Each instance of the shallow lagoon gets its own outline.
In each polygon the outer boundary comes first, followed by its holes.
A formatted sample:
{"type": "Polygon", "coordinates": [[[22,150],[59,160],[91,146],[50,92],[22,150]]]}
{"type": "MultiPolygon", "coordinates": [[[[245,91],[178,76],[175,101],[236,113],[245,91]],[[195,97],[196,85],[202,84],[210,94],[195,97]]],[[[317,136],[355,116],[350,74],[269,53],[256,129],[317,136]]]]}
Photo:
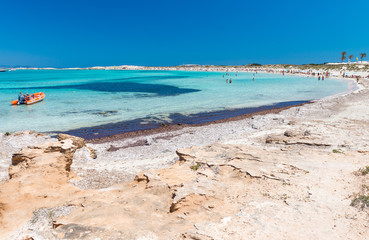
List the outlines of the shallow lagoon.
{"type": "Polygon", "coordinates": [[[42,132],[61,131],[140,119],[142,123],[155,121],[171,123],[171,117],[178,113],[185,115],[239,108],[257,107],[281,102],[308,101],[347,91],[349,86],[346,81],[334,79],[319,81],[315,78],[296,76],[287,76],[257,73],[253,82],[253,73],[230,73],[229,77],[222,72],[159,71],[126,71],[104,70],[19,70],[0,73],[0,107],[1,113],[0,120],[0,132],[8,131],[31,130],[42,132]],[[16,99],[19,91],[31,93],[42,91],[46,94],[45,101],[32,105],[11,106],[10,101],[16,99]],[[226,84],[226,78],[232,78],[232,84],[226,84]]]}

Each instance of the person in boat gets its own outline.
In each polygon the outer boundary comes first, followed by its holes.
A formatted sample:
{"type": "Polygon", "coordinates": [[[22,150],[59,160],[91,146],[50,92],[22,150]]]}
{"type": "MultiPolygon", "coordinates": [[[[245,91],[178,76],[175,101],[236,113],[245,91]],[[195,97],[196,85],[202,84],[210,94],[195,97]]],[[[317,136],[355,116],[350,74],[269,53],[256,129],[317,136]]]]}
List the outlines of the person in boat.
{"type": "Polygon", "coordinates": [[[18,100],[18,104],[22,104],[25,103],[25,95],[20,92],[19,91],[18,100]]]}

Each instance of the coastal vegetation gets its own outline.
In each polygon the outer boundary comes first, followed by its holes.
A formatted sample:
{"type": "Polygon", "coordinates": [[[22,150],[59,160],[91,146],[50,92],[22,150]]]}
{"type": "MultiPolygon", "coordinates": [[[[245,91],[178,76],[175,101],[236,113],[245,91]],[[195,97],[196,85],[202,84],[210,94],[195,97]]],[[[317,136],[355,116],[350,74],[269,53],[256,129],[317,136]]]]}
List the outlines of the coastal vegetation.
{"type": "Polygon", "coordinates": [[[359,169],[358,173],[359,171],[359,175],[365,176],[366,175],[369,173],[369,166],[366,166],[366,167],[359,169]]]}
{"type": "Polygon", "coordinates": [[[341,150],[337,149],[333,149],[332,152],[335,153],[343,153],[341,150]]]}
{"type": "Polygon", "coordinates": [[[201,164],[200,163],[196,163],[196,164],[190,167],[191,169],[196,171],[200,168],[201,164]]]}
{"type": "Polygon", "coordinates": [[[362,63],[362,59],[366,57],[368,55],[365,53],[360,53],[360,58],[362,63]]]}
{"type": "Polygon", "coordinates": [[[346,56],[347,52],[343,51],[342,53],[341,51],[341,55],[340,59],[342,63],[343,63],[343,62],[346,58],[346,56]]]}
{"type": "Polygon", "coordinates": [[[348,58],[350,63],[351,63],[351,59],[354,58],[354,55],[349,55],[348,58]]]}
{"type": "MultiPolygon", "coordinates": [[[[225,71],[230,68],[240,69],[245,68],[264,69],[285,69],[306,70],[330,71],[334,70],[339,71],[369,71],[369,64],[352,64],[346,63],[340,64],[318,63],[312,63],[299,65],[295,64],[266,64],[264,65],[256,63],[240,65],[199,65],[198,68],[207,68],[212,69],[210,68],[224,69],[225,71]]],[[[179,69],[178,65],[176,68],[179,69]]]]}
{"type": "MultiPolygon", "coordinates": [[[[347,53],[348,52],[345,51],[341,52],[341,56],[340,59],[342,64],[343,62],[346,58],[348,59],[348,63],[351,63],[351,61],[354,57],[355,56],[351,54],[346,57],[347,53]]],[[[364,58],[368,55],[365,53],[360,53],[359,55],[361,63],[362,63],[363,58],[364,58]]],[[[357,59],[358,61],[358,58],[357,59]]]]}
{"type": "Polygon", "coordinates": [[[252,64],[247,64],[246,67],[252,67],[259,66],[263,66],[261,64],[257,63],[250,63],[252,64]]]}
{"type": "Polygon", "coordinates": [[[352,206],[357,207],[362,209],[368,207],[369,207],[369,195],[359,195],[359,196],[352,200],[351,205],[352,206]]]}
{"type": "Polygon", "coordinates": [[[309,70],[324,71],[369,71],[369,65],[367,64],[365,65],[344,63],[342,64],[331,64],[327,63],[319,64],[315,64],[311,63],[311,64],[296,65],[292,64],[284,64],[268,65],[264,65],[262,66],[263,68],[278,69],[284,68],[285,69],[309,70]]]}

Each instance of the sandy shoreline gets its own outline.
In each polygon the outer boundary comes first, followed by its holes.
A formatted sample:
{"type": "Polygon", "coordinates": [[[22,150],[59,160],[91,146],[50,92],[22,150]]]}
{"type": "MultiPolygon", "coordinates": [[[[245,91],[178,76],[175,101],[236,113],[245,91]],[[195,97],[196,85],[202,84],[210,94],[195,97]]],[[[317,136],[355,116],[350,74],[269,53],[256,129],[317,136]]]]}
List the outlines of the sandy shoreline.
{"type": "Polygon", "coordinates": [[[303,105],[271,110],[265,114],[255,114],[203,125],[199,127],[187,126],[169,131],[154,130],[134,135],[88,142],[85,147],[76,140],[59,140],[27,133],[20,133],[7,136],[0,134],[0,149],[6,149],[6,155],[0,155],[0,173],[8,173],[8,166],[13,177],[0,185],[0,191],[8,193],[0,196],[0,207],[3,202],[9,209],[1,210],[8,221],[2,223],[5,227],[0,236],[20,239],[28,234],[36,239],[58,239],[74,232],[87,238],[118,239],[242,239],[243,235],[254,239],[264,239],[278,236],[277,239],[366,239],[369,233],[368,218],[369,208],[361,206],[360,197],[369,194],[366,188],[369,182],[362,169],[368,166],[369,141],[369,81],[363,78],[359,83],[359,88],[351,92],[324,98],[303,105]],[[42,164],[34,164],[35,152],[42,152],[46,156],[37,158],[42,164]],[[24,160],[28,165],[22,169],[13,163],[24,160]],[[55,212],[55,217],[49,220],[46,210],[55,212]],[[64,158],[70,165],[70,172],[61,162],[64,158]],[[36,147],[24,148],[30,143],[43,144],[36,147]],[[13,214],[12,205],[23,218],[13,214]],[[19,153],[12,163],[11,156],[15,153],[19,153]],[[27,201],[22,197],[28,193],[27,201]]]}
{"type": "Polygon", "coordinates": [[[257,107],[243,108],[237,108],[233,109],[208,112],[201,112],[196,114],[184,115],[178,113],[172,114],[168,117],[171,121],[164,121],[156,122],[158,121],[149,122],[145,119],[145,124],[142,124],[143,119],[136,119],[131,121],[127,121],[77,129],[61,132],[75,136],[81,137],[92,143],[104,142],[137,136],[147,135],[177,130],[190,126],[195,127],[205,126],[211,124],[229,121],[234,121],[251,117],[255,115],[262,115],[270,113],[276,113],[288,108],[305,104],[311,101],[294,101],[292,102],[284,102],[257,107]]]}

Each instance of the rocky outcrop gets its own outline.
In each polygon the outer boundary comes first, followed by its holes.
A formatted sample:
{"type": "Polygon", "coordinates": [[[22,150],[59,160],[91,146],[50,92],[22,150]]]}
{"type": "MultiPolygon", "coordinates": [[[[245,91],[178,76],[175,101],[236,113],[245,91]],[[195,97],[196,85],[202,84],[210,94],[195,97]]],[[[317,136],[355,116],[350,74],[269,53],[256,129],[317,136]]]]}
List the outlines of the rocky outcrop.
{"type": "Polygon", "coordinates": [[[72,141],[72,143],[75,147],[76,148],[81,148],[85,146],[86,144],[84,139],[79,137],[73,136],[67,134],[63,134],[59,133],[57,136],[58,141],[63,142],[64,140],[68,140],[72,141]]]}
{"type": "Polygon", "coordinates": [[[270,144],[296,145],[302,145],[320,147],[329,147],[333,145],[332,143],[328,142],[327,143],[327,139],[319,135],[312,135],[310,131],[309,130],[299,131],[289,129],[284,132],[283,135],[275,135],[277,134],[267,136],[265,143],[270,144]]]}
{"type": "MultiPolygon", "coordinates": [[[[83,144],[76,144],[76,138],[63,136],[58,142],[46,144],[24,149],[13,156],[13,163],[10,169],[11,179],[1,186],[0,202],[2,207],[1,216],[3,232],[14,232],[17,226],[23,226],[11,237],[16,239],[22,236],[39,236],[49,239],[71,236],[79,236],[89,239],[93,237],[114,236],[127,239],[133,239],[149,235],[162,239],[168,236],[179,238],[185,233],[191,230],[194,224],[199,221],[216,222],[230,214],[235,214],[247,198],[243,193],[249,187],[263,179],[283,180],[278,172],[273,170],[276,163],[262,158],[258,150],[246,146],[216,145],[204,148],[196,148],[177,150],[181,160],[167,169],[153,170],[138,174],[132,183],[117,185],[110,190],[104,190],[102,195],[101,190],[82,190],[73,186],[70,181],[74,176],[69,167],[74,153],[83,144]],[[35,226],[43,226],[41,232],[35,226]],[[228,188],[233,184],[237,184],[235,188],[228,188]],[[17,208],[17,214],[13,213],[17,208]]],[[[283,165],[282,170],[289,172],[291,167],[287,164],[283,165]]],[[[300,174],[301,170],[296,170],[294,174],[300,174]]]]}
{"type": "Polygon", "coordinates": [[[12,163],[9,169],[9,174],[10,180],[0,185],[0,203],[3,207],[0,210],[0,221],[3,232],[11,230],[15,230],[17,226],[20,226],[32,216],[33,211],[43,207],[49,207],[61,205],[69,195],[77,194],[80,191],[68,182],[74,175],[70,170],[70,166],[73,158],[73,154],[81,145],[78,144],[74,145],[78,139],[74,137],[65,135],[62,140],[55,142],[50,142],[35,146],[25,148],[12,156],[12,163]]]}
{"type": "Polygon", "coordinates": [[[359,152],[346,152],[334,153],[329,148],[311,144],[289,144],[292,142],[322,142],[330,141],[316,134],[304,134],[305,130],[286,134],[283,130],[281,134],[274,134],[272,138],[285,140],[260,146],[218,143],[203,147],[194,147],[177,150],[179,160],[171,166],[166,168],[141,172],[131,182],[115,185],[105,189],[85,190],[76,187],[72,183],[77,177],[70,169],[74,152],[79,151],[92,152],[85,145],[83,139],[62,135],[57,142],[46,143],[24,149],[12,156],[12,164],[9,170],[10,180],[0,185],[0,238],[19,239],[29,237],[36,239],[143,239],[241,239],[245,236],[252,236],[257,239],[264,239],[276,234],[288,240],[303,235],[312,240],[317,234],[328,239],[333,235],[339,238],[350,235],[360,240],[358,232],[352,233],[352,227],[358,227],[363,234],[364,229],[351,219],[363,217],[362,213],[350,206],[347,189],[352,187],[356,177],[351,171],[352,163],[348,158],[352,158],[359,162],[366,161],[366,155],[359,152]],[[341,228],[328,234],[326,229],[330,228],[332,222],[341,228]],[[352,217],[348,218],[336,217],[336,212],[352,217]],[[340,172],[333,171],[338,167],[340,172]]]}
{"type": "Polygon", "coordinates": [[[12,134],[8,133],[4,134],[0,133],[0,182],[4,181],[9,179],[8,169],[11,164],[12,155],[18,153],[21,149],[29,146],[38,145],[43,143],[55,141],[56,140],[49,137],[39,133],[35,133],[31,131],[23,131],[21,132],[12,133],[12,134]]]}

